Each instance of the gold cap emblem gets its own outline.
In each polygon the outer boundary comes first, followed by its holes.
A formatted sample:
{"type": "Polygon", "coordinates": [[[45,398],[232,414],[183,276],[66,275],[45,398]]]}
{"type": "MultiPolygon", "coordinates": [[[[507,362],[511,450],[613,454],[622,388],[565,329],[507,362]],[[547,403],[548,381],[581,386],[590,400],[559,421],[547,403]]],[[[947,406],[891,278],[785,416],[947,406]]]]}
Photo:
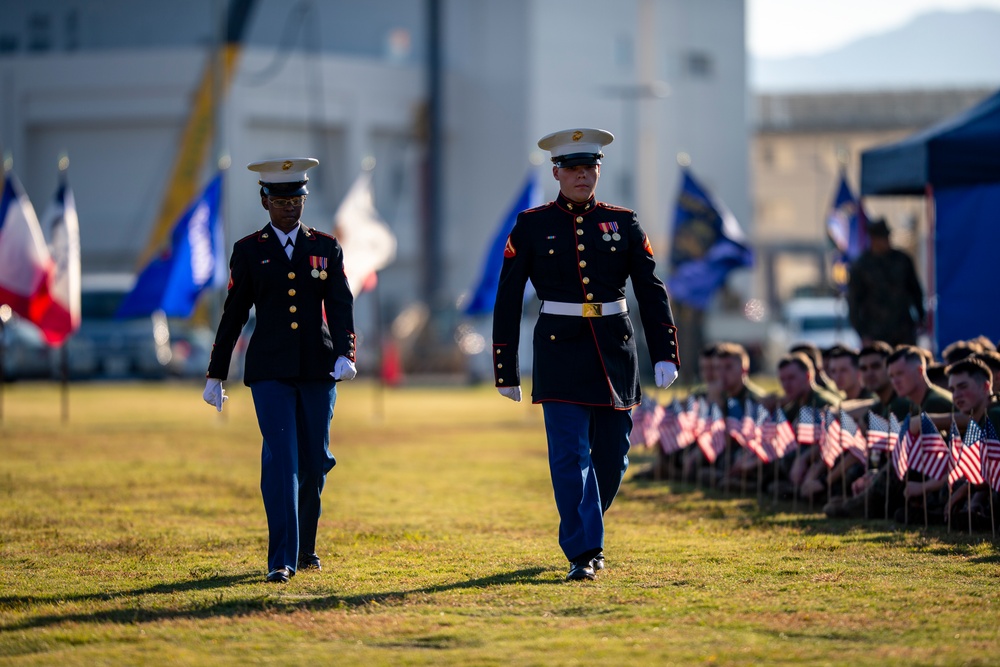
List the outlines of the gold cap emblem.
{"type": "Polygon", "coordinates": [[[572,137],[572,141],[576,142],[581,140],[582,138],[584,133],[578,130],[573,133],[572,137]]]}
{"type": "Polygon", "coordinates": [[[282,163],[281,169],[284,171],[290,170],[293,165],[293,161],[287,160],[282,163]]]}

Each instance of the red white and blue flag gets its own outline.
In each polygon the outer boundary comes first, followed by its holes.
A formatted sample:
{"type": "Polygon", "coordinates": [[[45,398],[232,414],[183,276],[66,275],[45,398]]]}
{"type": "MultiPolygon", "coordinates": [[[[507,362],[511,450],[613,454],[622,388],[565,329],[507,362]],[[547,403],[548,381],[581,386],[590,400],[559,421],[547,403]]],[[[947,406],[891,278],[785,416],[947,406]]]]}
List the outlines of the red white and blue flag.
{"type": "Polygon", "coordinates": [[[875,452],[888,452],[890,449],[890,433],[888,420],[870,411],[867,414],[868,425],[867,442],[870,451],[875,452]]]}
{"type": "Polygon", "coordinates": [[[982,458],[984,479],[994,491],[1000,492],[1000,439],[990,419],[986,416],[983,431],[982,458]]]}
{"type": "MultiPolygon", "coordinates": [[[[891,462],[898,478],[901,480],[905,477],[909,467],[909,457],[915,441],[910,432],[910,415],[907,415],[898,430],[898,441],[892,449],[892,453],[891,462]]],[[[893,415],[890,419],[890,427],[892,427],[892,421],[895,419],[893,415]]]]}
{"type": "Polygon", "coordinates": [[[60,308],[53,300],[50,281],[53,270],[53,262],[33,207],[16,176],[9,172],[5,179],[0,204],[0,303],[6,303],[17,314],[39,327],[44,333],[54,319],[60,319],[58,312],[60,308]]]}
{"type": "Polygon", "coordinates": [[[709,417],[707,421],[707,428],[698,435],[697,441],[699,446],[709,463],[714,463],[718,457],[725,450],[726,438],[726,421],[722,414],[721,408],[716,404],[712,404],[709,410],[709,417]]]}
{"type": "Polygon", "coordinates": [[[73,193],[63,174],[56,194],[44,213],[41,222],[41,229],[48,230],[49,246],[53,272],[50,281],[50,288],[53,307],[40,327],[45,340],[51,345],[59,346],[79,328],[81,317],[81,268],[79,226],[73,193]]]}
{"type": "Polygon", "coordinates": [[[948,475],[948,483],[953,484],[963,478],[967,479],[970,484],[983,484],[981,453],[980,449],[982,437],[982,432],[976,423],[971,421],[966,431],[966,438],[964,442],[960,435],[957,425],[953,419],[950,432],[952,459],[952,465],[948,475]]]}
{"type": "Polygon", "coordinates": [[[813,445],[821,442],[823,435],[822,416],[818,414],[816,409],[811,406],[802,406],[799,410],[796,422],[796,434],[799,445],[813,445]]]}
{"type": "Polygon", "coordinates": [[[942,435],[926,413],[921,413],[921,432],[910,456],[910,467],[931,479],[939,480],[945,478],[950,460],[950,454],[949,449],[942,435]]]}

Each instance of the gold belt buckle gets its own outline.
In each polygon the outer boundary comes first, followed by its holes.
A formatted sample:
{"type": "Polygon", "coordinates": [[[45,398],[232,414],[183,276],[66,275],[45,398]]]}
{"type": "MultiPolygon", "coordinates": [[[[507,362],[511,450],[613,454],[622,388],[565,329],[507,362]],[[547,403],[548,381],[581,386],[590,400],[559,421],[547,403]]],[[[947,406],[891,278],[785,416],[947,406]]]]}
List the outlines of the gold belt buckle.
{"type": "Polygon", "coordinates": [[[602,317],[602,303],[584,303],[582,306],[582,316],[585,318],[602,317]]]}

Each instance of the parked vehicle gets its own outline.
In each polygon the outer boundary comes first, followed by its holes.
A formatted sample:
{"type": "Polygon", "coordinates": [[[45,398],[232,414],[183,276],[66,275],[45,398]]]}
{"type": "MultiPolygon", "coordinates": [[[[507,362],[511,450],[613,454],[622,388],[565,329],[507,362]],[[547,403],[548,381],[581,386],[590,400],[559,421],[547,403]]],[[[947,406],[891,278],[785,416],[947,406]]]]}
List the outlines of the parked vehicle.
{"type": "Polygon", "coordinates": [[[838,343],[856,349],[860,348],[860,338],[850,325],[846,301],[838,297],[826,296],[794,297],[784,305],[782,322],[772,326],[770,334],[771,348],[770,357],[775,360],[786,354],[789,348],[798,343],[806,342],[815,344],[821,349],[826,349],[838,343]]]}
{"type": "Polygon", "coordinates": [[[3,377],[5,381],[47,378],[52,376],[53,364],[53,356],[51,350],[43,339],[37,327],[15,315],[7,305],[0,305],[0,322],[2,322],[2,335],[1,340],[3,356],[3,377]]]}

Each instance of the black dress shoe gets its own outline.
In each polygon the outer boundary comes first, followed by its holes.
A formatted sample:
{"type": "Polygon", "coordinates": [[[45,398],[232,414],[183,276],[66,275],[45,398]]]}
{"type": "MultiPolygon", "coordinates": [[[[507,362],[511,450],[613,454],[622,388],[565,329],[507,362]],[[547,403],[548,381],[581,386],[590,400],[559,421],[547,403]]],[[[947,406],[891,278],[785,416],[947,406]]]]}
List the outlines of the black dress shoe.
{"type": "Polygon", "coordinates": [[[592,580],[596,579],[596,574],[591,560],[584,560],[571,563],[570,570],[566,577],[567,581],[592,580]]]}
{"type": "Polygon", "coordinates": [[[300,554],[298,561],[298,569],[305,570],[322,570],[321,562],[318,556],[314,554],[300,554]]]}
{"type": "Polygon", "coordinates": [[[293,574],[288,568],[283,567],[270,571],[265,580],[270,583],[287,583],[293,574]]]}
{"type": "Polygon", "coordinates": [[[591,562],[591,565],[595,572],[605,569],[605,557],[602,551],[595,556],[591,562]]]}

